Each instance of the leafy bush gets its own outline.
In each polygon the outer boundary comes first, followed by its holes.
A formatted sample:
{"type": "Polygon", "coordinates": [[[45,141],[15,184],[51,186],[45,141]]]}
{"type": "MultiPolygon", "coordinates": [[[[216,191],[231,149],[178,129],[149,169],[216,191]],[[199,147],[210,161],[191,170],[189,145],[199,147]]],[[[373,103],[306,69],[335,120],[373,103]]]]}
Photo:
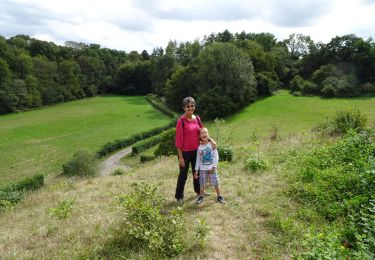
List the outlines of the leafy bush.
{"type": "MultiPolygon", "coordinates": [[[[123,250],[141,252],[145,254],[145,258],[155,259],[175,257],[181,254],[184,250],[193,247],[202,241],[187,239],[186,234],[194,234],[194,231],[187,230],[186,224],[184,219],[182,209],[176,208],[165,214],[161,213],[164,199],[162,199],[156,186],[142,183],[140,184],[132,183],[133,190],[130,194],[119,197],[119,204],[124,210],[125,222],[120,234],[122,243],[123,250]]],[[[195,237],[201,240],[205,240],[205,234],[200,228],[200,232],[196,231],[195,237]]]]}
{"type": "Polygon", "coordinates": [[[268,168],[269,164],[267,160],[263,158],[258,154],[252,154],[254,155],[250,155],[246,160],[245,165],[245,169],[248,170],[255,172],[259,170],[264,170],[268,168]]]}
{"type": "Polygon", "coordinates": [[[162,156],[168,156],[172,155],[176,153],[175,142],[175,129],[173,128],[164,133],[162,137],[158,146],[154,152],[155,157],[162,156]]]}
{"type": "Polygon", "coordinates": [[[51,208],[49,209],[49,213],[53,216],[57,217],[59,219],[64,219],[68,218],[71,213],[76,199],[74,198],[70,199],[62,200],[56,208],[51,208]]]}
{"type": "Polygon", "coordinates": [[[318,126],[317,129],[321,131],[330,135],[335,135],[339,134],[340,135],[345,134],[350,131],[360,132],[366,129],[366,125],[367,119],[360,111],[356,109],[349,108],[345,110],[338,111],[333,119],[318,126]]]}
{"type": "Polygon", "coordinates": [[[359,132],[365,129],[367,119],[366,118],[359,110],[353,109],[348,109],[343,111],[339,111],[334,119],[333,123],[334,131],[338,133],[344,134],[351,130],[358,132],[359,132]]]}
{"type": "Polygon", "coordinates": [[[126,172],[124,170],[120,168],[117,168],[111,172],[111,175],[115,175],[114,176],[118,175],[122,175],[126,172]]]}
{"type": "Polygon", "coordinates": [[[0,212],[1,212],[11,207],[17,203],[24,198],[26,192],[38,189],[44,186],[44,175],[38,174],[30,178],[26,178],[17,182],[10,183],[0,187],[0,212]]]}
{"type": "Polygon", "coordinates": [[[328,232],[325,236],[314,238],[319,247],[310,250],[309,254],[318,254],[322,257],[328,252],[339,252],[342,241],[347,241],[349,252],[349,258],[364,259],[372,259],[375,248],[375,192],[374,188],[375,182],[375,146],[372,133],[368,131],[357,133],[351,130],[342,139],[326,147],[320,147],[303,155],[295,165],[298,169],[297,180],[291,191],[292,196],[309,208],[313,208],[323,217],[332,222],[339,222],[342,227],[340,232],[334,236],[328,232]],[[326,241],[327,236],[331,238],[326,241]]]}
{"type": "Polygon", "coordinates": [[[140,141],[135,144],[132,148],[132,155],[136,155],[140,153],[141,152],[145,151],[145,150],[165,141],[168,141],[172,134],[174,137],[175,129],[170,129],[168,130],[163,132],[159,134],[146,139],[140,141]]]}
{"type": "Polygon", "coordinates": [[[63,165],[63,174],[69,176],[80,176],[84,177],[93,176],[97,174],[97,161],[94,155],[93,155],[86,151],[78,151],[78,152],[74,154],[72,159],[63,165]]]}
{"type": "Polygon", "coordinates": [[[218,148],[218,152],[220,161],[226,161],[231,162],[233,160],[234,152],[232,147],[230,146],[219,146],[218,148]]]}
{"type": "Polygon", "coordinates": [[[166,115],[171,117],[173,118],[177,118],[177,114],[171,110],[158,98],[156,94],[151,93],[147,95],[146,96],[146,100],[150,102],[150,104],[160,111],[166,115]]]}
{"type": "Polygon", "coordinates": [[[161,127],[155,128],[148,131],[143,132],[139,133],[133,135],[128,138],[116,140],[113,142],[108,143],[102,146],[96,154],[97,157],[100,158],[115,151],[135,143],[139,141],[150,137],[158,134],[176,125],[176,119],[172,119],[170,123],[161,127]]]}
{"type": "Polygon", "coordinates": [[[140,157],[140,162],[143,163],[154,160],[156,157],[153,155],[149,155],[141,154],[140,157]]]}

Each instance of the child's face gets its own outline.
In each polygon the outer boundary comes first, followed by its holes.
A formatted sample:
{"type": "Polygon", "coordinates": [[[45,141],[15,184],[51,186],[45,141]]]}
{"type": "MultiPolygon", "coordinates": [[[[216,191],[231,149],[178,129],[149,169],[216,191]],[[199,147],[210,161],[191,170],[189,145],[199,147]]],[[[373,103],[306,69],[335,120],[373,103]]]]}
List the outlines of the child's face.
{"type": "Polygon", "coordinates": [[[201,141],[208,140],[209,136],[208,130],[206,128],[202,128],[201,130],[200,128],[200,139],[203,140],[201,141]]]}
{"type": "Polygon", "coordinates": [[[192,115],[194,113],[195,109],[195,104],[190,102],[191,103],[187,103],[189,104],[185,105],[183,109],[184,109],[185,113],[186,114],[190,114],[192,115]]]}

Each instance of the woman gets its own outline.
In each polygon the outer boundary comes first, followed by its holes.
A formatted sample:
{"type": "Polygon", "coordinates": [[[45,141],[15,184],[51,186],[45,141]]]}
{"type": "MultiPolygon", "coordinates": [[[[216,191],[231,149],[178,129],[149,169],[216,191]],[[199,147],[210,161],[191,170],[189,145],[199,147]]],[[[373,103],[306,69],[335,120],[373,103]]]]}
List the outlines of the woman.
{"type": "MultiPolygon", "coordinates": [[[[183,106],[184,114],[178,119],[176,127],[176,138],[175,143],[178,153],[179,166],[180,168],[177,184],[175,196],[178,202],[183,202],[184,194],[184,190],[190,163],[192,168],[192,173],[194,172],[195,166],[196,161],[197,149],[200,143],[199,136],[199,130],[202,126],[199,116],[194,115],[195,109],[195,100],[191,97],[186,97],[183,101],[183,106]]],[[[199,179],[193,178],[194,191],[199,195],[200,191],[199,179]]],[[[210,140],[214,148],[216,147],[216,143],[210,140]]]]}

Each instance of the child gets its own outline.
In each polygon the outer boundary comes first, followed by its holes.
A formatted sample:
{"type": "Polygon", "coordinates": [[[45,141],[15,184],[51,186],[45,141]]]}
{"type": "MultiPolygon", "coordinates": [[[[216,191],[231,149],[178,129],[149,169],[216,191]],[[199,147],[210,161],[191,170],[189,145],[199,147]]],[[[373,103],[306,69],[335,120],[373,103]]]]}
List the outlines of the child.
{"type": "Polygon", "coordinates": [[[204,199],[204,189],[210,182],[213,187],[214,185],[217,195],[217,201],[224,204],[225,202],[224,198],[220,194],[219,182],[219,178],[217,172],[217,166],[219,158],[217,150],[212,148],[212,145],[209,141],[209,136],[207,127],[202,127],[199,131],[201,142],[198,148],[196,161],[195,168],[194,178],[197,179],[199,175],[200,193],[196,201],[197,204],[201,204],[204,199]],[[199,174],[197,173],[199,169],[199,174]]]}

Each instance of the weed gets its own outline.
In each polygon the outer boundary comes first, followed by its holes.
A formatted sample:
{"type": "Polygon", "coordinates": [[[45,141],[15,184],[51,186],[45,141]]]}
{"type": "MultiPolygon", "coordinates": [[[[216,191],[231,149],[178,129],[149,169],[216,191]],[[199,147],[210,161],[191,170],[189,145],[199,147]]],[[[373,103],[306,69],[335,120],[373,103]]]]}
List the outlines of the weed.
{"type": "Polygon", "coordinates": [[[59,219],[67,219],[71,213],[75,202],[76,198],[71,198],[73,199],[68,199],[61,201],[57,207],[49,209],[49,213],[53,216],[58,218],[59,219]]]}
{"type": "Polygon", "coordinates": [[[249,155],[245,163],[245,169],[250,171],[255,172],[260,170],[264,170],[268,168],[269,166],[269,164],[267,160],[263,158],[262,158],[260,154],[251,154],[253,155],[249,155]]]}

